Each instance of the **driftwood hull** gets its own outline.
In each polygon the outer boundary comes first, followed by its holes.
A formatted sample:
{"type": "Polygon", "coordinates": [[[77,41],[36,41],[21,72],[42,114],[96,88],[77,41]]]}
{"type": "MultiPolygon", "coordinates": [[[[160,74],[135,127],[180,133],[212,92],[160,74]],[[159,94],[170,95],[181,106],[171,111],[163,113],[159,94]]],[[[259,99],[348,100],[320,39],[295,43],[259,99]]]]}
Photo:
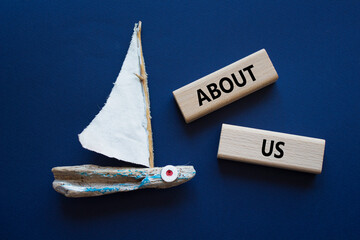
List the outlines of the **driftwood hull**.
{"type": "Polygon", "coordinates": [[[150,168],[129,168],[107,167],[103,167],[95,165],[81,165],[75,166],[56,167],[52,169],[54,176],[53,188],[58,192],[68,197],[86,197],[99,196],[119,192],[124,192],[148,188],[170,188],[184,183],[190,180],[195,176],[196,172],[193,166],[175,166],[178,171],[178,176],[176,180],[172,182],[165,182],[161,176],[162,167],[150,168]]]}

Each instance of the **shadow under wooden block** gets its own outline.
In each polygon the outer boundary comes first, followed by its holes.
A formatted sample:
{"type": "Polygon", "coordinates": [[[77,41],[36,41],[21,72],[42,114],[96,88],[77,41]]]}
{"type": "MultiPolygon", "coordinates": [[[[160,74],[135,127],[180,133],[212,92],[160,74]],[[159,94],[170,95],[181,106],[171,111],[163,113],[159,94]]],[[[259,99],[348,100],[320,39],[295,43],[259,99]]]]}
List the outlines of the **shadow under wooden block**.
{"type": "Polygon", "coordinates": [[[275,168],[270,168],[266,166],[255,165],[246,163],[223,160],[218,159],[218,165],[219,171],[221,175],[228,176],[234,181],[234,179],[239,179],[239,181],[247,181],[256,182],[287,187],[291,188],[295,188],[306,191],[308,189],[312,187],[316,179],[316,175],[309,173],[303,172],[289,171],[285,169],[275,168]]]}

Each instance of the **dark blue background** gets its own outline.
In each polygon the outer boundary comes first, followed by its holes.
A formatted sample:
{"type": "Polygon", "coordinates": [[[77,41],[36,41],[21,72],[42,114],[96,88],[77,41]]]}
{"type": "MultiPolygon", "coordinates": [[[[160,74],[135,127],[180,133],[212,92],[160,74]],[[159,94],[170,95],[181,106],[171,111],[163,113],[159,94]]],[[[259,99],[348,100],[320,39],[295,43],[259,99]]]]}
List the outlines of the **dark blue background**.
{"type": "Polygon", "coordinates": [[[153,1],[4,1],[0,3],[1,149],[1,199],[0,238],[55,239],[183,239],[187,238],[236,239],[357,239],[360,233],[359,155],[360,133],[359,125],[360,77],[360,5],[358,1],[321,1],[313,2],[265,1],[175,1],[153,1]],[[197,174],[193,180],[179,187],[165,190],[145,190],[85,199],[68,199],[57,193],[51,187],[53,177],[50,170],[53,166],[92,164],[120,166],[117,161],[83,149],[76,137],[87,125],[103,105],[112,87],[127,51],[134,23],[143,20],[143,46],[149,81],[156,166],[190,164],[195,166],[197,174]],[[221,123],[238,125],[326,139],[323,173],[317,176],[309,174],[226,161],[216,159],[221,123]],[[277,83],[187,125],[184,121],[172,95],[172,91],[262,48],[266,49],[279,75],[277,83]]]}

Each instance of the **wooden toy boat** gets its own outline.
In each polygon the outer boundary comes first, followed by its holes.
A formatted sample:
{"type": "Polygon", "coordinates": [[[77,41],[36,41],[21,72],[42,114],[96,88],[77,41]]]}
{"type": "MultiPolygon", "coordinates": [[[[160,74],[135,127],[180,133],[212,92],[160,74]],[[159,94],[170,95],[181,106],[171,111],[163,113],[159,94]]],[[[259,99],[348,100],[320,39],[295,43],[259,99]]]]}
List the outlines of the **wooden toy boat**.
{"type": "Polygon", "coordinates": [[[58,192],[68,197],[83,197],[98,196],[111,193],[129,191],[146,188],[169,188],[186,182],[193,178],[196,173],[193,166],[173,166],[169,165],[162,168],[154,167],[153,147],[150,110],[149,94],[141,41],[141,21],[135,25],[131,42],[120,72],[108,99],[101,111],[95,117],[79,136],[80,142],[84,148],[119,160],[144,166],[149,168],[128,168],[102,167],[94,165],[89,165],[58,167],[52,169],[55,179],[52,187],[58,192]]]}

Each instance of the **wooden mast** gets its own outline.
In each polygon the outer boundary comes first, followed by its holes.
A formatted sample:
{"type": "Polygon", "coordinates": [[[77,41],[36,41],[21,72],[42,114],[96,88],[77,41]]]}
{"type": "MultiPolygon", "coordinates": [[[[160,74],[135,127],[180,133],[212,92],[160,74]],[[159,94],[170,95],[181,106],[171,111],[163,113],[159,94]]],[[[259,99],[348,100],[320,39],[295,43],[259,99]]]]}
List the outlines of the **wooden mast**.
{"type": "Polygon", "coordinates": [[[154,166],[153,145],[152,134],[151,120],[150,111],[150,103],[149,92],[148,88],[147,75],[145,70],[145,66],[142,48],[141,37],[142,22],[140,20],[139,22],[137,35],[138,39],[140,52],[140,76],[136,74],[137,76],[141,81],[144,90],[146,106],[147,129],[148,133],[149,151],[149,162],[150,168],[153,168],[154,166]]]}

